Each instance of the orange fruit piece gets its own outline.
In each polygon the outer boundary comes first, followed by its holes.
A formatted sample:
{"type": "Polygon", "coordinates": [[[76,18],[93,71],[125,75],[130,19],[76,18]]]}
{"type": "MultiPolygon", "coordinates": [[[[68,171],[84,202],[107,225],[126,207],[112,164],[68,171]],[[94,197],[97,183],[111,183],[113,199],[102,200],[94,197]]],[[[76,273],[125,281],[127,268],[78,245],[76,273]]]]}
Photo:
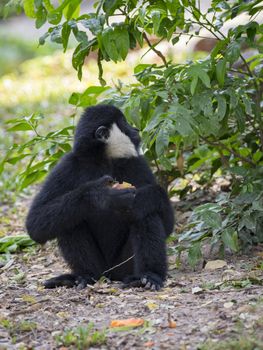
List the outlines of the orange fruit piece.
{"type": "Polygon", "coordinates": [[[142,319],[130,318],[132,319],[116,320],[112,320],[110,324],[111,329],[112,328],[121,327],[129,326],[127,327],[138,327],[143,325],[144,324],[144,320],[142,319]]]}

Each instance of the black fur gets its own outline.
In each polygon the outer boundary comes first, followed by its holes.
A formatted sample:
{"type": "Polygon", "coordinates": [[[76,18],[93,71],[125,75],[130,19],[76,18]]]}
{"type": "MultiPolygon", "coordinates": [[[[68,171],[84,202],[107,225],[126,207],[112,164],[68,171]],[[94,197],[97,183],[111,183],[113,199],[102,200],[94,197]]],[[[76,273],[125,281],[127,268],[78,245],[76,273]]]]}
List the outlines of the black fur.
{"type": "Polygon", "coordinates": [[[72,270],[72,274],[61,275],[44,282],[47,288],[78,285],[83,287],[94,282],[104,275],[114,280],[122,280],[126,285],[139,286],[153,289],[158,289],[162,286],[166,276],[167,269],[165,239],[172,232],[174,223],[174,215],[166,192],[157,184],[153,175],[143,156],[114,159],[110,159],[106,154],[106,146],[102,139],[108,132],[100,126],[108,128],[114,123],[131,139],[137,150],[140,142],[138,131],[129,125],[120,110],[111,106],[100,105],[86,110],[80,120],[76,130],[74,146],[72,151],[65,155],[48,176],[40,192],[35,198],[29,212],[26,222],[26,227],[31,238],[37,242],[42,243],[56,238],[64,258],[72,270]],[[113,179],[119,182],[129,182],[137,189],[113,189],[109,186],[113,179]],[[106,271],[135,255],[125,263],[107,272],[106,271]]]}

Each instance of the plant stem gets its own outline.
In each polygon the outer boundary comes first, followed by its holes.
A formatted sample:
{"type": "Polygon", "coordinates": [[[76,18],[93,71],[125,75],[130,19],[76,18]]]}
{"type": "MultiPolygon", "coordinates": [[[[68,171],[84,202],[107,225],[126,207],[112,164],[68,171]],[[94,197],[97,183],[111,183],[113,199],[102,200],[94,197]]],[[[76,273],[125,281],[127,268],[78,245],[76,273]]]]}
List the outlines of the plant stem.
{"type": "Polygon", "coordinates": [[[168,64],[164,56],[160,51],[156,49],[154,45],[152,45],[150,41],[145,32],[144,31],[143,36],[144,38],[151,50],[155,52],[162,60],[165,66],[168,68],[168,64]]]}
{"type": "Polygon", "coordinates": [[[256,165],[250,158],[242,156],[241,154],[234,150],[235,149],[230,148],[220,141],[212,141],[208,140],[208,138],[201,136],[199,137],[204,140],[207,143],[213,146],[218,147],[227,151],[231,154],[238,158],[244,162],[249,164],[253,167],[256,167],[256,165]]]}

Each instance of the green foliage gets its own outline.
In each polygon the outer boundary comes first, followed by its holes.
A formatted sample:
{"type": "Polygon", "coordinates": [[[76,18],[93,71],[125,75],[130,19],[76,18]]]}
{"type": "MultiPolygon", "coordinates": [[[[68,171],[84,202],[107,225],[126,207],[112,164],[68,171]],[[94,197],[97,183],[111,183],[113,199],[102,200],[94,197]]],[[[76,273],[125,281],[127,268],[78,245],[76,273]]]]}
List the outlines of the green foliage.
{"type": "Polygon", "coordinates": [[[29,238],[28,235],[18,235],[16,236],[9,236],[1,237],[0,240],[0,254],[3,253],[12,253],[16,252],[21,249],[35,245],[36,243],[29,238]]]}
{"type": "MultiPolygon", "coordinates": [[[[129,120],[141,130],[144,150],[160,182],[169,189],[183,197],[192,187],[187,185],[180,191],[174,189],[174,180],[181,176],[201,173],[200,184],[209,183],[215,173],[228,174],[231,178],[231,192],[226,196],[219,197],[217,204],[207,204],[195,209],[188,229],[179,238],[178,250],[189,249],[189,262],[193,265],[201,258],[202,243],[209,238],[212,244],[220,244],[236,252],[242,246],[262,241],[262,212],[261,208],[263,152],[262,90],[263,78],[263,25],[257,22],[257,17],[262,8],[257,0],[248,2],[219,0],[213,1],[205,12],[199,8],[200,2],[192,0],[154,1],[101,0],[96,2],[94,12],[78,14],[83,1],[62,0],[57,4],[45,0],[35,1],[28,0],[23,3],[26,14],[34,19],[37,29],[48,21],[50,29],[38,40],[41,46],[49,39],[67,51],[70,37],[75,39],[75,47],[72,57],[72,64],[81,80],[86,57],[95,51],[99,54],[97,59],[100,83],[104,86],[103,70],[105,61],[119,62],[125,59],[129,51],[146,45],[155,53],[159,63],[149,64],[140,63],[133,68],[137,82],[131,85],[120,84],[113,89],[94,87],[86,89],[83,93],[73,93],[70,98],[71,105],[84,107],[104,99],[104,103],[113,103],[123,109],[129,120]],[[165,40],[174,46],[185,35],[191,38],[208,33],[217,40],[215,46],[208,57],[179,64],[168,60],[158,49],[158,43],[165,40]],[[243,13],[249,20],[224,32],[221,26],[243,13]],[[243,52],[249,48],[249,59],[243,52]]],[[[24,188],[30,184],[42,178],[57,161],[71,146],[72,127],[44,135],[38,133],[39,117],[38,114],[9,121],[9,132],[16,131],[36,135],[24,144],[12,145],[1,166],[29,158],[29,162],[24,172],[20,175],[20,188],[24,188]],[[45,144],[40,155],[34,148],[40,142],[45,144]]]]}
{"type": "Polygon", "coordinates": [[[94,324],[90,322],[87,326],[79,327],[73,330],[67,330],[62,334],[56,337],[56,341],[59,346],[64,346],[80,350],[95,346],[100,346],[106,343],[106,335],[104,331],[99,331],[94,329],[94,324]]]}

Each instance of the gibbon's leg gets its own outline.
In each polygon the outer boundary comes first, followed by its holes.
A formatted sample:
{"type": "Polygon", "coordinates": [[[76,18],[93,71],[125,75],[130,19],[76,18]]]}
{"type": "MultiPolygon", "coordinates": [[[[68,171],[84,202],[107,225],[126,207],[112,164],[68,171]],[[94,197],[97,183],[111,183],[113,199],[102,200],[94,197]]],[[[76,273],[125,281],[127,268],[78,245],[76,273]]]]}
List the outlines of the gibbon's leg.
{"type": "Polygon", "coordinates": [[[61,286],[72,287],[76,286],[80,289],[85,288],[87,284],[93,284],[100,278],[102,273],[109,267],[97,242],[94,238],[92,234],[88,229],[85,224],[83,224],[75,229],[75,231],[58,239],[58,244],[65,260],[71,269],[72,270],[72,274],[66,274],[55,277],[48,280],[44,283],[45,288],[55,288],[61,286]]]}
{"type": "Polygon", "coordinates": [[[132,224],[130,232],[133,245],[133,249],[135,257],[134,262],[134,275],[124,278],[124,284],[128,286],[141,286],[153,290],[158,290],[161,288],[166,277],[167,267],[166,247],[165,240],[166,236],[164,227],[161,219],[157,214],[153,214],[146,217],[142,220],[132,224]]]}

